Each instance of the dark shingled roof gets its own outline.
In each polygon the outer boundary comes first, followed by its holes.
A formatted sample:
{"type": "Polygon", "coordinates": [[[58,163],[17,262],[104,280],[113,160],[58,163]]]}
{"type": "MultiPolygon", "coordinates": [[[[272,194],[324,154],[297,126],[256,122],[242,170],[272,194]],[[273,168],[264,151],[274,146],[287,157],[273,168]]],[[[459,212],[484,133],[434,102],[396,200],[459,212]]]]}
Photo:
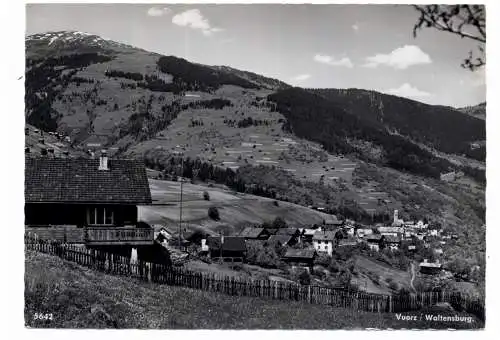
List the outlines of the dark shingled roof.
{"type": "Polygon", "coordinates": [[[53,158],[32,158],[28,157],[25,161],[25,202],[30,203],[46,202],[69,203],[114,203],[137,204],[151,204],[152,200],[144,164],[140,161],[134,160],[128,160],[108,159],[109,170],[98,170],[99,164],[99,159],[89,159],[81,158],[75,159],[53,158]]]}
{"type": "MultiPolygon", "coordinates": [[[[246,245],[244,237],[224,236],[224,242],[222,247],[223,251],[246,251],[246,245]]],[[[221,245],[221,236],[211,236],[207,238],[207,246],[212,249],[220,249],[221,245]]]]}
{"type": "Polygon", "coordinates": [[[314,258],[315,254],[315,250],[313,249],[292,249],[288,248],[283,258],[287,259],[306,258],[310,259],[314,258]]]}
{"type": "Polygon", "coordinates": [[[269,243],[272,244],[280,243],[281,245],[285,245],[292,240],[292,236],[288,235],[272,235],[268,240],[269,243]]]}
{"type": "Polygon", "coordinates": [[[326,241],[331,241],[335,240],[336,231],[326,230],[322,230],[324,231],[316,231],[316,232],[313,236],[313,240],[326,241]]]}
{"type": "Polygon", "coordinates": [[[262,233],[266,229],[260,228],[248,227],[244,229],[243,229],[239,236],[249,238],[258,238],[262,233]]]}
{"type": "Polygon", "coordinates": [[[379,242],[386,238],[382,235],[378,234],[370,234],[372,235],[367,235],[366,240],[368,241],[379,242]]]}

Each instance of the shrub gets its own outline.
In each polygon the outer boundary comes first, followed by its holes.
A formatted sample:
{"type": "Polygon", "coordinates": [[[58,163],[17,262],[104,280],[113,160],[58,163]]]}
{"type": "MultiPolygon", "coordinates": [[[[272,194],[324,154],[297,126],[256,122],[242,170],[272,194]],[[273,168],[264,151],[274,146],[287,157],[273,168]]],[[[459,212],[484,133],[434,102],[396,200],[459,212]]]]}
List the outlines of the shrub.
{"type": "Polygon", "coordinates": [[[208,192],[206,191],[204,191],[203,194],[203,199],[207,201],[210,201],[210,197],[208,192]]]}
{"type": "Polygon", "coordinates": [[[282,228],[287,228],[288,226],[286,222],[283,218],[279,217],[276,217],[272,223],[272,227],[275,228],[279,229],[282,228]]]}
{"type": "Polygon", "coordinates": [[[212,219],[216,221],[220,220],[220,217],[218,209],[215,207],[210,207],[208,210],[208,216],[212,219]]]}
{"type": "Polygon", "coordinates": [[[277,268],[280,264],[280,260],[275,248],[266,243],[266,244],[259,242],[247,242],[247,259],[248,263],[249,263],[269,268],[277,268]]]}
{"type": "Polygon", "coordinates": [[[389,288],[396,291],[399,289],[399,285],[396,282],[392,281],[391,281],[389,285],[389,288]]]}
{"type": "Polygon", "coordinates": [[[311,283],[311,277],[309,273],[310,272],[304,271],[299,275],[299,280],[300,284],[305,285],[310,285],[311,283]]]}

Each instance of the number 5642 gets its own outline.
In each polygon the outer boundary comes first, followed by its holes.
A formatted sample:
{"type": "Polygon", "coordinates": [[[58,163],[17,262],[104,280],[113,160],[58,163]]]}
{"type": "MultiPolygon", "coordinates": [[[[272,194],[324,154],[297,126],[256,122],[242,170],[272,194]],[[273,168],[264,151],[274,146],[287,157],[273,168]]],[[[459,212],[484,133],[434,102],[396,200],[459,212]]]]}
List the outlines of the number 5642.
{"type": "Polygon", "coordinates": [[[34,313],[33,319],[34,318],[36,320],[53,320],[53,314],[51,313],[34,313]]]}

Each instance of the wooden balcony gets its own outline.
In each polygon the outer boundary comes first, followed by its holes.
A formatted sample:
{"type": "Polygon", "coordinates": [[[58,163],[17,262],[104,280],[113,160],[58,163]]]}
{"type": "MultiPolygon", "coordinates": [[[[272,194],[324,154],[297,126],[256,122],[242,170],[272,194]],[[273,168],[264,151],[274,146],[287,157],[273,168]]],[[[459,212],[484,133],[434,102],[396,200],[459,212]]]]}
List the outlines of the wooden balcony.
{"type": "Polygon", "coordinates": [[[85,243],[88,245],[152,245],[154,241],[154,229],[146,229],[131,227],[88,227],[85,231],[85,243]]]}

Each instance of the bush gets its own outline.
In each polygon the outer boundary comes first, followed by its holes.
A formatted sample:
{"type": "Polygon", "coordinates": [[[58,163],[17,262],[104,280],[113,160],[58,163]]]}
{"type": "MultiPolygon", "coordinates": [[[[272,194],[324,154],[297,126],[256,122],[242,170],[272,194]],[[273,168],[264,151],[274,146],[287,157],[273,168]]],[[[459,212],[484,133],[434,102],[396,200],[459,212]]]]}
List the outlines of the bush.
{"type": "Polygon", "coordinates": [[[275,268],[279,266],[280,262],[279,257],[274,247],[268,244],[264,244],[260,242],[247,242],[247,259],[248,263],[268,268],[275,268]]]}
{"type": "Polygon", "coordinates": [[[287,228],[288,226],[286,222],[283,218],[279,217],[276,217],[272,223],[272,228],[276,228],[278,229],[283,228],[287,228]]]}
{"type": "Polygon", "coordinates": [[[331,260],[331,258],[327,255],[323,253],[322,253],[317,256],[314,262],[319,265],[320,265],[324,267],[329,267],[331,260]]]}
{"type": "Polygon", "coordinates": [[[397,291],[399,289],[399,285],[396,282],[392,281],[391,281],[389,285],[389,288],[395,291],[397,291]]]}
{"type": "Polygon", "coordinates": [[[306,271],[303,271],[299,276],[299,280],[300,284],[305,285],[310,285],[311,283],[311,278],[310,274],[306,271]]]}
{"type": "Polygon", "coordinates": [[[208,192],[206,191],[204,191],[203,194],[203,199],[207,201],[210,201],[210,197],[208,192]]]}
{"type": "Polygon", "coordinates": [[[220,220],[220,217],[218,209],[215,207],[210,207],[208,210],[208,216],[212,219],[216,221],[220,220]]]}

